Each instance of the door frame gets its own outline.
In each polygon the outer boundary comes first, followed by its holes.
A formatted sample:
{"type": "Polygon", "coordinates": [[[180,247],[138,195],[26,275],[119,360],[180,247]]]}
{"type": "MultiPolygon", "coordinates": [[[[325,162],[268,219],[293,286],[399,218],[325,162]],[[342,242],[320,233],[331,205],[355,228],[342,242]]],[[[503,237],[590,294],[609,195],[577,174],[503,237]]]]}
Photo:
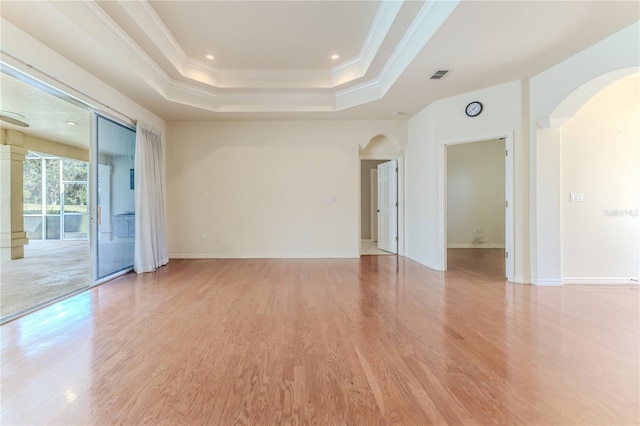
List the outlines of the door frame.
{"type": "Polygon", "coordinates": [[[391,160],[377,165],[378,175],[378,180],[376,184],[378,191],[377,202],[378,224],[378,238],[377,249],[396,254],[398,253],[398,203],[398,160],[391,160]],[[388,227],[391,222],[395,229],[388,227]],[[383,238],[380,237],[382,229],[386,232],[382,232],[383,238]]]}
{"type": "Polygon", "coordinates": [[[378,225],[377,212],[378,193],[377,188],[377,169],[370,169],[370,214],[371,242],[377,242],[378,225]]]}
{"type": "Polygon", "coordinates": [[[135,123],[126,121],[104,111],[93,108],[91,109],[90,132],[91,132],[89,169],[90,175],[89,185],[90,219],[90,239],[91,261],[91,287],[104,283],[133,270],[133,266],[98,279],[98,207],[97,203],[99,159],[98,142],[98,127],[97,123],[99,115],[115,123],[136,131],[136,127],[135,123]]]}
{"type": "Polygon", "coordinates": [[[505,274],[507,280],[513,282],[515,274],[514,229],[515,218],[514,213],[515,209],[514,200],[514,152],[513,148],[514,132],[510,131],[504,131],[466,138],[461,138],[441,141],[439,160],[440,165],[439,204],[440,213],[439,240],[443,271],[447,271],[447,152],[447,146],[478,142],[495,139],[504,139],[506,152],[505,161],[505,251],[506,255],[505,264],[505,274]]]}
{"type": "Polygon", "coordinates": [[[398,186],[397,190],[398,202],[398,249],[397,256],[404,256],[405,238],[405,207],[404,190],[405,186],[404,177],[404,153],[399,153],[396,155],[378,155],[360,154],[358,160],[358,200],[357,219],[358,227],[357,238],[358,256],[362,255],[360,246],[362,237],[362,226],[361,222],[362,200],[361,194],[362,182],[361,172],[363,160],[377,160],[386,161],[397,160],[398,164],[398,186]]]}

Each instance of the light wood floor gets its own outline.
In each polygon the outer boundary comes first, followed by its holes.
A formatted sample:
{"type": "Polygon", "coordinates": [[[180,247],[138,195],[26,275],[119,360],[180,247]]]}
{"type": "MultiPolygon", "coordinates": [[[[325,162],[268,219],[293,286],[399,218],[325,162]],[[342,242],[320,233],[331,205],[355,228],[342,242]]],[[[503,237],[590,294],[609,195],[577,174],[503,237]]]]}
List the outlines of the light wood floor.
{"type": "Polygon", "coordinates": [[[338,260],[175,260],[155,274],[129,275],[2,326],[2,392],[0,424],[195,424],[218,425],[245,424],[338,424],[361,425],[394,424],[471,424],[602,425],[639,423],[639,295],[637,286],[540,288],[504,282],[500,257],[484,253],[450,252],[448,273],[435,272],[403,257],[377,256],[338,260]],[[481,269],[468,267],[475,261],[481,269]]]}

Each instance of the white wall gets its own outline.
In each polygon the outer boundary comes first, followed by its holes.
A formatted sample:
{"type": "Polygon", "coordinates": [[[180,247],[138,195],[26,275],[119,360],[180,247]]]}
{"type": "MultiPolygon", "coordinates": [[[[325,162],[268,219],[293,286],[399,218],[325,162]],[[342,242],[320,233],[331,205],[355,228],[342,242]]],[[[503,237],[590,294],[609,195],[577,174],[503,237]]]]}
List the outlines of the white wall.
{"type": "Polygon", "coordinates": [[[168,235],[170,257],[359,257],[360,169],[359,150],[378,134],[390,134],[401,140],[406,133],[406,123],[397,121],[288,121],[248,122],[168,122],[167,180],[168,184],[168,235]],[[333,197],[334,203],[326,204],[326,197],[333,197]]]}
{"type": "Polygon", "coordinates": [[[530,137],[531,143],[530,162],[531,184],[530,212],[531,258],[531,282],[540,285],[562,285],[562,265],[560,212],[562,195],[560,191],[560,127],[592,96],[603,87],[620,78],[638,71],[640,64],[640,23],[635,23],[537,75],[530,80],[530,137]]]}
{"type": "Polygon", "coordinates": [[[505,144],[503,140],[494,139],[492,140],[452,145],[447,145],[447,248],[474,248],[505,247],[505,144]]]}
{"type": "Polygon", "coordinates": [[[621,80],[604,89],[585,104],[561,129],[560,157],[561,193],[562,264],[563,281],[568,282],[628,282],[630,278],[639,279],[640,273],[640,77],[636,75],[621,80]],[[570,202],[570,192],[584,193],[584,202],[570,202]]]}
{"type": "Polygon", "coordinates": [[[444,269],[444,254],[441,248],[443,223],[440,206],[442,182],[440,166],[443,146],[453,141],[486,139],[490,136],[513,131],[514,151],[513,189],[514,211],[514,281],[546,285],[562,285],[561,261],[560,190],[560,127],[591,96],[608,83],[637,71],[640,61],[640,24],[636,23],[603,40],[532,78],[500,85],[434,102],[409,120],[409,142],[406,152],[406,227],[407,231],[406,256],[435,269],[444,269]],[[470,120],[463,113],[464,106],[473,99],[483,102],[485,109],[479,117],[470,120]]]}
{"type": "MultiPolygon", "coordinates": [[[[521,96],[522,89],[520,80],[503,84],[434,102],[409,120],[409,141],[406,153],[406,226],[407,232],[406,255],[411,258],[432,268],[440,270],[445,269],[443,248],[444,234],[444,219],[440,203],[443,198],[443,151],[445,145],[456,142],[484,140],[509,135],[514,138],[516,170],[514,174],[515,186],[515,198],[528,198],[528,176],[519,165],[528,152],[527,139],[522,137],[521,96]],[[483,114],[474,118],[467,117],[464,112],[465,105],[474,100],[480,100],[484,106],[483,114]]],[[[517,280],[526,282],[528,278],[528,213],[522,204],[515,204],[515,211],[515,262],[515,275],[517,280]]]]}

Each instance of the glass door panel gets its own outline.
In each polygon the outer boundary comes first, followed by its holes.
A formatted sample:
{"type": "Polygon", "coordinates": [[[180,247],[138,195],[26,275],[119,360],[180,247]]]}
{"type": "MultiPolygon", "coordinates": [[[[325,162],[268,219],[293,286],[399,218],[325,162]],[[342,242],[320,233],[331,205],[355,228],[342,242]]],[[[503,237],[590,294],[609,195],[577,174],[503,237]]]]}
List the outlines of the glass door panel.
{"type": "Polygon", "coordinates": [[[97,114],[95,124],[96,136],[94,153],[96,198],[94,231],[96,236],[95,282],[100,282],[114,275],[130,270],[133,266],[135,226],[135,202],[134,191],[130,181],[134,166],[135,144],[135,130],[127,126],[97,114]]]}
{"type": "Polygon", "coordinates": [[[88,238],[89,226],[89,222],[87,196],[87,183],[65,183],[63,187],[64,201],[63,224],[64,234],[63,239],[67,240],[74,239],[86,240],[88,238]]]}

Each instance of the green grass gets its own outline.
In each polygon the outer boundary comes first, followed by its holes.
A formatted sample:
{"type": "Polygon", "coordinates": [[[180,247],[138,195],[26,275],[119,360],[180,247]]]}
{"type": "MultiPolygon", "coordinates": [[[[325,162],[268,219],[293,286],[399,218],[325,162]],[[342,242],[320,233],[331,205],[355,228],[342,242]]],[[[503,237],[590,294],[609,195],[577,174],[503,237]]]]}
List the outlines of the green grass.
{"type": "MultiPolygon", "coordinates": [[[[36,204],[24,203],[23,208],[24,214],[42,214],[42,207],[40,204],[36,204]]],[[[71,205],[67,204],[65,207],[65,213],[88,213],[88,209],[86,205],[71,205]]],[[[47,214],[60,214],[60,205],[47,205],[47,214]]]]}

